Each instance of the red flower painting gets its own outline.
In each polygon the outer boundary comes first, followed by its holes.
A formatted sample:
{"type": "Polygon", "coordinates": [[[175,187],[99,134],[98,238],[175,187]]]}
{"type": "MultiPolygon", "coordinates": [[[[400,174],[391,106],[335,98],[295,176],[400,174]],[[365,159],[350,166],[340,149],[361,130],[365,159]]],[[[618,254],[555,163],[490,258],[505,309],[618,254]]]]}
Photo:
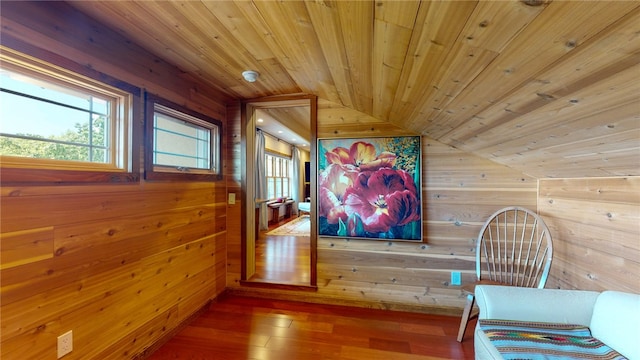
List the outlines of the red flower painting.
{"type": "Polygon", "coordinates": [[[342,146],[350,140],[338,139],[320,140],[320,153],[324,158],[319,159],[318,203],[319,235],[382,239],[421,240],[421,204],[419,188],[419,180],[420,142],[419,137],[402,137],[398,138],[375,138],[352,141],[349,146],[342,146]]]}

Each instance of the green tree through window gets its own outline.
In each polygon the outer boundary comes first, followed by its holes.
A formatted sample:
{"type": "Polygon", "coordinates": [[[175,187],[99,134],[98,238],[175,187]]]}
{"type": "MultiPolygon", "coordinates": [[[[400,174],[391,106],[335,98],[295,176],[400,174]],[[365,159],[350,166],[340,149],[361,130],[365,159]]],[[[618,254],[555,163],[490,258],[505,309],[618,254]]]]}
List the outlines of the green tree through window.
{"type": "Polygon", "coordinates": [[[12,156],[73,161],[92,162],[106,162],[108,154],[106,143],[106,119],[103,117],[99,117],[90,123],[76,123],[73,130],[68,130],[60,135],[52,135],[48,137],[35,134],[17,134],[13,136],[0,135],[0,154],[12,156]],[[92,131],[88,131],[91,125],[92,131]]]}

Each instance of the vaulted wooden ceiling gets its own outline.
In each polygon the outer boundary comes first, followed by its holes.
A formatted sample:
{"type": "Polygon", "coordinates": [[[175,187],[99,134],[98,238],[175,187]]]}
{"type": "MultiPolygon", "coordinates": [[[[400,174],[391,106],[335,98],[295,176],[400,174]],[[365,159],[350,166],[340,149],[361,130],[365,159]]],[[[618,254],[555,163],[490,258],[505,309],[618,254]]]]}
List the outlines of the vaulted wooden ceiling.
{"type": "Polygon", "coordinates": [[[230,98],[246,99],[269,95],[309,93],[411,131],[520,170],[535,177],[623,176],[640,174],[640,2],[632,1],[363,1],[252,1],[74,1],[69,4],[107,25],[159,57],[212,86],[230,98]],[[245,82],[240,74],[247,69],[258,71],[261,77],[254,83],[245,82]]]}

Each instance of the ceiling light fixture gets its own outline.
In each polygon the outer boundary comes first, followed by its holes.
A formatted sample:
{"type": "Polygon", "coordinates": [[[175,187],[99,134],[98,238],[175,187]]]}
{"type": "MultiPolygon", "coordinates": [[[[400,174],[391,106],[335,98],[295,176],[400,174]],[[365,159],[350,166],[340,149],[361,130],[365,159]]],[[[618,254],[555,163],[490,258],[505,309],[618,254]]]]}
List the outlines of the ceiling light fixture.
{"type": "Polygon", "coordinates": [[[247,70],[247,71],[242,72],[242,75],[245,80],[249,82],[255,82],[259,76],[259,73],[255,71],[251,70],[247,70]]]}

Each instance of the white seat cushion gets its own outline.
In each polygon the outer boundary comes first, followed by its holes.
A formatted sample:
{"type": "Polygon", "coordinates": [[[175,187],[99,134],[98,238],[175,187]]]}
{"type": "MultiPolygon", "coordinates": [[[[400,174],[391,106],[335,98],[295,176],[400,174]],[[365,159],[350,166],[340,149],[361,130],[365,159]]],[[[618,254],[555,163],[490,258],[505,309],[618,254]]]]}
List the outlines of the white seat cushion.
{"type": "Polygon", "coordinates": [[[311,207],[311,203],[309,202],[301,202],[299,203],[298,204],[298,210],[301,211],[305,212],[310,213],[311,207]]]}

